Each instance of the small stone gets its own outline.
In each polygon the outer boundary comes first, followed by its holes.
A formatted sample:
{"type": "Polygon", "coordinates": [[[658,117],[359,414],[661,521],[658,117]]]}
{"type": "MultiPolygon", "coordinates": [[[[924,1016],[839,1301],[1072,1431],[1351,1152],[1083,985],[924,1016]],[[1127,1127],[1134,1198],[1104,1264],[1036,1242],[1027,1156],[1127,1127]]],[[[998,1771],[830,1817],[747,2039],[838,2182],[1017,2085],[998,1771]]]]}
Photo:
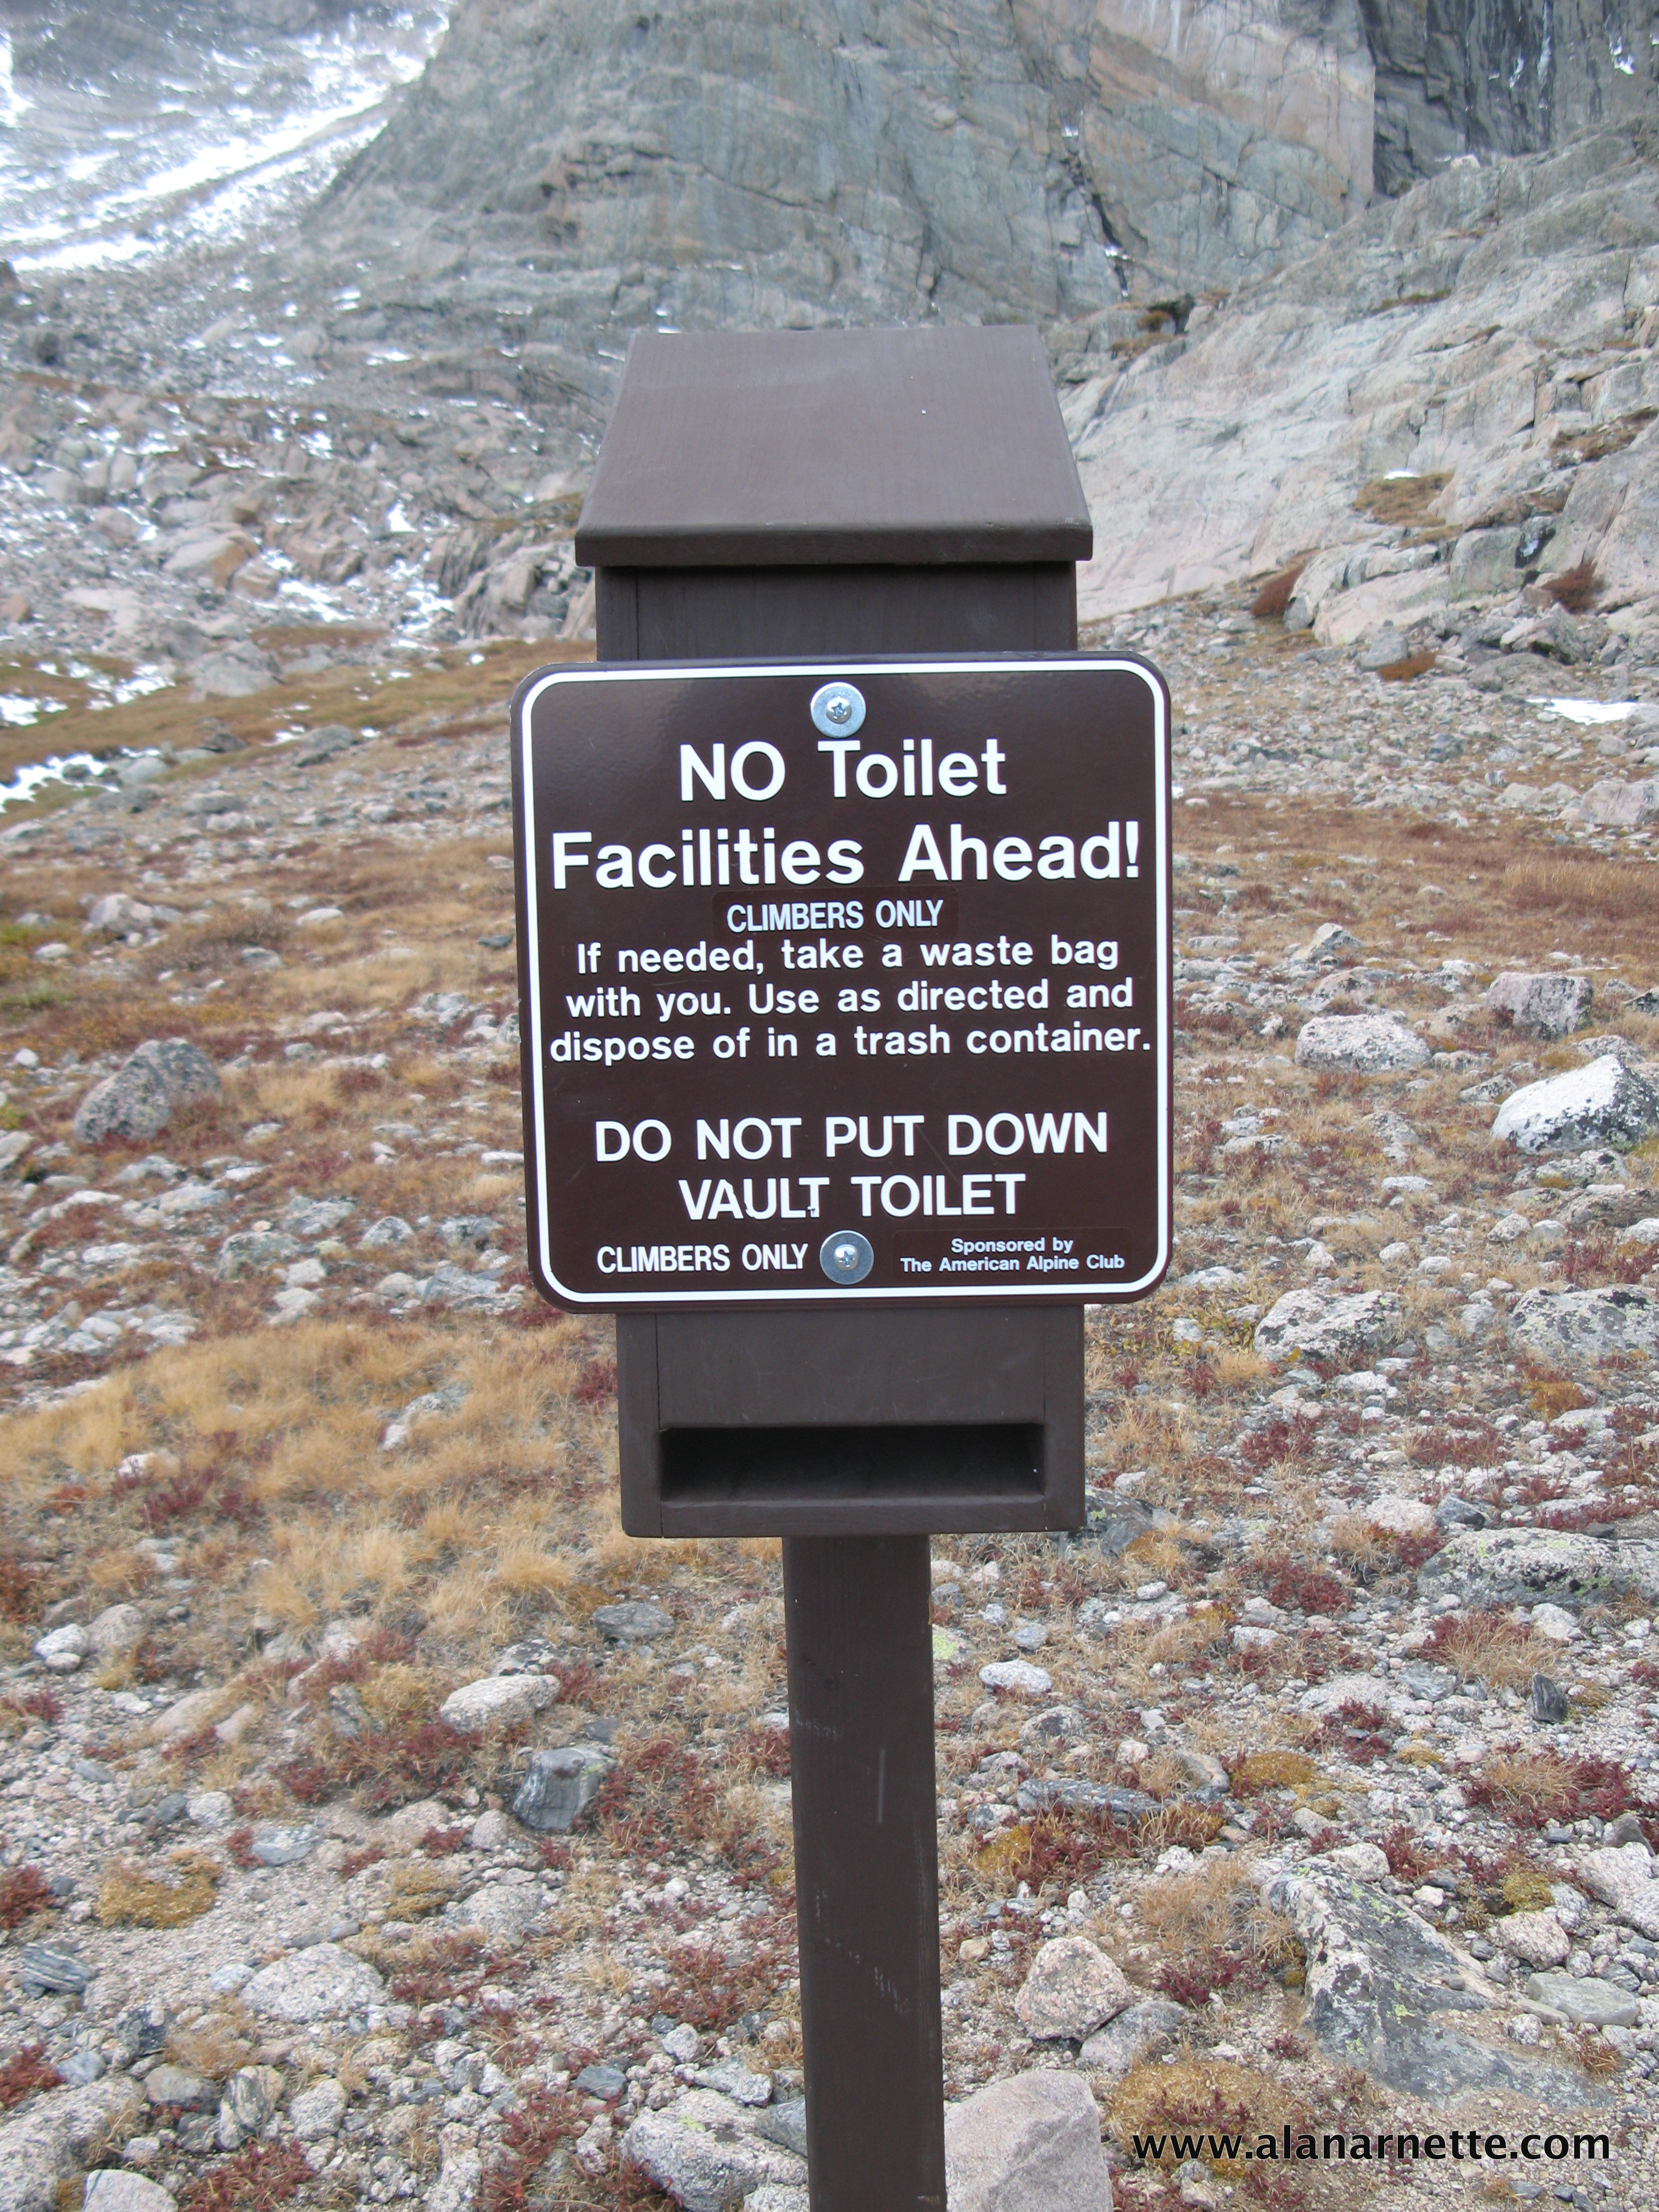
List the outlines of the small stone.
{"type": "Polygon", "coordinates": [[[254,1975],[242,1990],[243,2001],[250,2009],[298,2025],[343,2017],[384,2001],[385,1985],[380,1975],[368,1964],[336,1945],[322,1942],[275,1962],[254,1975]]]}
{"type": "Polygon", "coordinates": [[[1016,2002],[1016,2012],[1023,2026],[1035,2039],[1081,2040],[1132,2002],[1134,1994],[1118,1966],[1085,1936],[1073,1936],[1053,1939],[1040,1947],[1016,2002]]]}
{"type": "Polygon", "coordinates": [[[980,1669],[979,1679],[988,1688],[1010,1692],[1031,1699],[1046,1697],[1053,1688],[1052,1678],[1047,1671],[1024,1660],[994,1662],[980,1669]]]}
{"type": "Polygon", "coordinates": [[[1534,1605],[1530,1620],[1530,1625],[1534,1632],[1553,1642],[1565,1644],[1576,1639],[1580,1634],[1578,1625],[1573,1615],[1564,1607],[1549,1602],[1534,1605]]]}
{"type": "Polygon", "coordinates": [[[578,1745],[536,1753],[530,1759],[524,1779],[513,1800],[513,1817],[538,1832],[568,1832],[598,1796],[613,1764],[605,1753],[590,1747],[578,1745]]]}
{"type": "Polygon", "coordinates": [[[513,1832],[506,1814],[497,1810],[490,1809],[479,1816],[473,1825],[468,1838],[468,1850],[479,1853],[495,1853],[510,1848],[514,1841],[513,1832]]]}
{"type": "Polygon", "coordinates": [[[256,1831],[251,1847],[252,1856],[263,1865],[274,1868],[297,1864],[310,1856],[322,1841],[321,1831],[308,1824],[296,1826],[278,1826],[256,1831]]]}
{"type": "Polygon", "coordinates": [[[627,1601],[597,1607],[591,1617],[607,1640],[618,1643],[655,1640],[672,1632],[673,1618],[662,1608],[647,1601],[627,1601]]]}
{"type": "Polygon", "coordinates": [[[536,1884],[494,1882],[484,1885],[467,1899],[457,1901],[447,1909],[443,1917],[447,1926],[477,1930],[501,1948],[516,1946],[544,1923],[545,1911],[539,1889],[536,1884]]]}
{"type": "Polygon", "coordinates": [[[212,2109],[219,2100],[218,2093],[212,2082],[187,2068],[164,2063],[154,2068],[145,2078],[144,2087],[148,2102],[154,2106],[197,2111],[212,2109]]]}
{"type": "Polygon", "coordinates": [[[143,1608],[133,1603],[118,1603],[101,1611],[91,1622],[88,1632],[91,1655],[103,1663],[127,1656],[137,1645],[144,1632],[147,1620],[143,1608]]]}
{"type": "Polygon", "coordinates": [[[1603,1902],[1610,1905],[1621,1919],[1650,1939],[1659,1941],[1659,1881],[1654,1880],[1654,1863],[1644,1843],[1637,1840],[1589,1852],[1583,1862],[1582,1877],[1585,1886],[1603,1902]]]}
{"type": "Polygon", "coordinates": [[[749,2122],[747,2113],[711,2093],[693,2091],[672,2108],[641,2112],[629,2127],[623,2143],[623,2156],[689,2212],[727,2212],[765,2185],[804,2185],[806,2178],[804,2162],[791,2153],[773,2145],[736,2122],[749,2122]]]}
{"type": "Polygon", "coordinates": [[[229,1793],[220,1790],[196,1792],[185,1799],[185,1815],[193,1825],[216,1830],[228,1827],[234,1817],[234,1803],[229,1793]]]}
{"type": "Polygon", "coordinates": [[[176,2200],[170,2192],[143,2175],[106,2167],[87,2176],[82,2212],[177,2212],[176,2200]]]}
{"type": "Polygon", "coordinates": [[[467,1734],[520,1724],[556,1701],[560,1692],[556,1680],[543,1674],[489,1675],[453,1690],[441,1707],[441,1717],[451,1727],[467,1734]]]}
{"type": "Polygon", "coordinates": [[[1323,1855],[1325,1861],[1352,1878],[1367,1884],[1374,1884],[1384,1881],[1389,1873],[1389,1864],[1386,1853],[1377,1845],[1364,1841],[1338,1847],[1323,1855]]]}
{"type": "Polygon", "coordinates": [[[336,2133],[345,2113],[349,2100],[339,2081],[325,2077],[290,2099],[289,2111],[295,2136],[301,2142],[316,2142],[336,2133]]]}
{"type": "Polygon", "coordinates": [[[219,2111],[218,2140],[222,2148],[234,2149],[244,2138],[259,2134],[278,2107],[283,2088],[283,2075],[276,2067],[265,2065],[240,2068],[225,2082],[219,2111]]]}
{"type": "Polygon", "coordinates": [[[593,2063],[584,2067],[575,2077],[574,2087],[580,2094],[595,2096],[608,2101],[621,2096],[627,2087],[627,2077],[622,2069],[601,2063],[593,2063]]]}
{"type": "Polygon", "coordinates": [[[50,1672],[68,1674],[77,1670],[92,1649],[89,1631],[82,1625],[69,1623],[52,1630],[37,1640],[33,1648],[36,1656],[50,1672]]]}
{"type": "Polygon", "coordinates": [[[1087,2084],[1075,2071],[1041,2070],[991,2083],[945,2112],[946,2192],[951,2212],[1108,2212],[1112,2198],[1109,2169],[1102,2145],[1099,2113],[1087,2084]]]}
{"type": "Polygon", "coordinates": [[[1492,1938],[1504,1952],[1536,1970],[1564,1965],[1571,1951],[1571,1939],[1553,1910],[1511,1913],[1492,1924],[1492,1938]]]}
{"type": "Polygon", "coordinates": [[[1406,1536],[1432,1535],[1437,1528],[1435,1510],[1424,1501],[1387,1492],[1371,1501],[1364,1509],[1364,1516],[1367,1525],[1378,1530],[1406,1536]]]}
{"type": "Polygon", "coordinates": [[[58,1993],[79,1995],[94,1979],[93,1969],[70,1953],[42,1944],[30,1943],[22,1946],[17,1961],[19,1978],[32,1995],[58,1993]]]}
{"type": "Polygon", "coordinates": [[[1255,1329],[1255,1347],[1259,1356],[1278,1366],[1302,1358],[1326,1360],[1346,1367],[1360,1354],[1382,1351],[1396,1338],[1401,1324],[1401,1306],[1395,1293],[1377,1291],[1331,1297],[1321,1289],[1310,1287],[1287,1291],[1279,1298],[1255,1329]]]}
{"type": "Polygon", "coordinates": [[[238,1995],[253,1976],[256,1969],[245,1961],[231,1963],[217,1968],[209,1978],[208,1986],[210,1992],[216,1995],[238,1995]]]}
{"type": "Polygon", "coordinates": [[[662,2046],[665,2053],[680,2064],[691,2064],[700,2057],[702,2039],[696,2029],[689,2024],[680,2024],[672,2028],[662,2039],[662,2046]]]}
{"type": "Polygon", "coordinates": [[[1060,1704],[1037,1713],[1021,1726],[1019,1739],[1023,1748],[1041,1750],[1062,1743],[1083,1741],[1085,1735],[1085,1723],[1079,1708],[1060,1704]]]}

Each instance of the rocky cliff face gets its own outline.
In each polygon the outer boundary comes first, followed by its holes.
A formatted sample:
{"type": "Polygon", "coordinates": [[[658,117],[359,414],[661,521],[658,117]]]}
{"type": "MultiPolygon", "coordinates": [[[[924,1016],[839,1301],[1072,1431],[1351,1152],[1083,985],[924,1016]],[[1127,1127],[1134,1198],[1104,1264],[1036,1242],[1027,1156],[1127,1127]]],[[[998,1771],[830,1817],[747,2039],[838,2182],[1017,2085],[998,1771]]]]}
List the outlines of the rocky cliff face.
{"type": "Polygon", "coordinates": [[[461,0],[443,47],[391,125],[342,178],[310,229],[316,252],[365,264],[368,310],[419,322],[443,304],[495,318],[514,338],[569,353],[548,373],[585,386],[583,363],[606,328],[1012,315],[1067,323],[1228,288],[1301,253],[1379,194],[1391,195],[1467,151],[1535,149],[1653,106],[1654,0],[969,0],[945,12],[932,0],[662,0],[623,9],[605,0],[461,0]]]}

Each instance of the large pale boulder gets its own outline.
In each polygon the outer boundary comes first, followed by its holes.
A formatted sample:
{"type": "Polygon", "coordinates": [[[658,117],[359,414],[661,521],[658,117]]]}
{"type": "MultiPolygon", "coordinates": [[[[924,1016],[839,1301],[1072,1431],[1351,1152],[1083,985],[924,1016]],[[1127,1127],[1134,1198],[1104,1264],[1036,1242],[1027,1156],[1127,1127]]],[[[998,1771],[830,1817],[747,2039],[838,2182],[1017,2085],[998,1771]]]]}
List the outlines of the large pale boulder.
{"type": "Polygon", "coordinates": [[[1101,2141],[1099,2113],[1087,2084],[1076,2072],[1042,2069],[991,2083],[945,2113],[946,2191],[950,2212],[1112,2212],[1110,2178],[1101,2141]]]}
{"type": "Polygon", "coordinates": [[[74,1118],[73,1132],[77,1142],[92,1145],[112,1136],[139,1142],[152,1139],[169,1125],[178,1110],[191,1102],[216,1099],[221,1088],[218,1073],[206,1054],[184,1038],[141,1043],[115,1073],[94,1086],[84,1097],[74,1118]]]}
{"type": "Polygon", "coordinates": [[[1304,1357],[1348,1364],[1358,1355],[1383,1349],[1399,1332],[1401,1310],[1398,1298],[1389,1292],[1376,1291],[1333,1297],[1311,1286],[1284,1293],[1256,1326],[1254,1347],[1261,1357],[1278,1365],[1304,1357]]]}
{"type": "Polygon", "coordinates": [[[1584,1066],[1522,1087],[1504,1102],[1491,1128],[1493,1139],[1530,1154],[1577,1152],[1603,1144],[1627,1149],[1659,1128],[1659,1094],[1646,1079],[1626,1067],[1619,1054],[1606,1054],[1584,1066]]]}
{"type": "Polygon", "coordinates": [[[1393,1015],[1381,1012],[1370,1014],[1315,1016],[1304,1024],[1298,1036],[1295,1053],[1297,1065],[1309,1068],[1370,1075],[1407,1071],[1425,1065],[1431,1055],[1429,1045],[1393,1015]]]}
{"type": "Polygon", "coordinates": [[[1571,974],[1506,971],[1498,975],[1485,994],[1487,1010],[1507,1017],[1516,1032],[1544,1038],[1556,1038],[1582,1026],[1589,1020],[1594,997],[1593,986],[1589,977],[1571,974]]]}

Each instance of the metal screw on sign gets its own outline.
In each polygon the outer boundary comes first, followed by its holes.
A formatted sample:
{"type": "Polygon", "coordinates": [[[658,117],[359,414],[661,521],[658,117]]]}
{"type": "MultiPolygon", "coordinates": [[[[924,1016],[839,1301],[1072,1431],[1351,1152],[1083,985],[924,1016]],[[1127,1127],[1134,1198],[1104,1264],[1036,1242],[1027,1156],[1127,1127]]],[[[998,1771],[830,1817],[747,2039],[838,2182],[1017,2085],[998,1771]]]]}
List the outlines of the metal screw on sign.
{"type": "Polygon", "coordinates": [[[875,1261],[872,1243],[860,1233],[854,1231],[836,1232],[825,1240],[820,1251],[820,1262],[826,1274],[832,1281],[849,1285],[859,1283],[870,1273],[875,1261]]]}
{"type": "Polygon", "coordinates": [[[866,702],[860,690],[846,683],[833,683],[821,687],[812,696],[810,710],[813,724],[827,736],[851,735],[862,726],[866,715],[866,702]]]}

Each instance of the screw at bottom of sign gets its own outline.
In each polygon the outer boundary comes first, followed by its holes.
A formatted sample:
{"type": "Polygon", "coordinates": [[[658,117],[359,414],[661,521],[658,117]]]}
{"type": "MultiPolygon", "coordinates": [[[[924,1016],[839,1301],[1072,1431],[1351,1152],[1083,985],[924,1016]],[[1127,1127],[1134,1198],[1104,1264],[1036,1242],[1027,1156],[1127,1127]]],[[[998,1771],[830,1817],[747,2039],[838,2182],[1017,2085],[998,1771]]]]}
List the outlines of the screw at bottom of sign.
{"type": "Polygon", "coordinates": [[[875,1258],[869,1240],[858,1231],[837,1231],[825,1239],[820,1251],[820,1265],[831,1281],[843,1285],[854,1285],[863,1280],[872,1270],[875,1258]]]}

